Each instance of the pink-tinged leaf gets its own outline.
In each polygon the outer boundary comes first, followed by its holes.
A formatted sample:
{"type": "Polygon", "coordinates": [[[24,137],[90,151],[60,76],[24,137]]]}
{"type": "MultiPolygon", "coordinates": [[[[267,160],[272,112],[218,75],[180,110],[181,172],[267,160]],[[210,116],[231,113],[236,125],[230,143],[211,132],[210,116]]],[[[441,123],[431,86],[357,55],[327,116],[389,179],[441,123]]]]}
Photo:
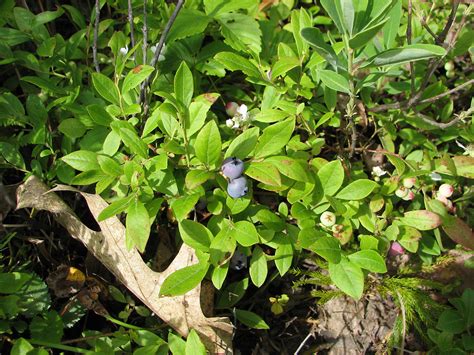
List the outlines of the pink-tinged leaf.
{"type": "Polygon", "coordinates": [[[457,243],[469,249],[474,250],[474,234],[471,228],[462,220],[458,218],[451,216],[447,218],[446,217],[443,225],[443,229],[450,238],[457,243]]]}
{"type": "Polygon", "coordinates": [[[401,223],[405,225],[413,227],[419,230],[430,230],[434,229],[438,227],[442,224],[442,218],[437,214],[433,212],[426,210],[419,210],[417,211],[410,211],[405,213],[404,217],[400,218],[401,223]]]}

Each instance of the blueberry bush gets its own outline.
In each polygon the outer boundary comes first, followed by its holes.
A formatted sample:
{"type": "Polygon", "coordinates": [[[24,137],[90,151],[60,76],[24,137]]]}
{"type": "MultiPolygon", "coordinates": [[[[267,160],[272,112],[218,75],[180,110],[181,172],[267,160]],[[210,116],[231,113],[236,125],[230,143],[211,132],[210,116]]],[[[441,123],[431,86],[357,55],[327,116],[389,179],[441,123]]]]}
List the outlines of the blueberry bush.
{"type": "MultiPolygon", "coordinates": [[[[8,185],[36,177],[51,187],[69,185],[108,201],[92,223],[101,225],[118,217],[125,227],[124,249],[139,252],[150,266],[153,250],[166,234],[174,250],[187,246],[194,262],[167,275],[160,286],[159,297],[184,296],[206,282],[215,292],[215,312],[254,329],[268,329],[269,317],[248,306],[253,293],[263,292],[281,278],[295,281],[295,287],[311,287],[314,301],[346,296],[358,301],[375,292],[393,300],[401,310],[391,346],[400,345],[413,323],[433,353],[468,353],[474,350],[472,290],[459,291],[456,284],[442,285],[415,274],[420,270],[433,269],[460,252],[467,267],[472,267],[473,227],[474,132],[472,4],[468,1],[370,0],[267,1],[185,0],[167,2],[160,0],[21,1],[5,0],[0,3],[0,164],[3,174],[0,214],[6,229],[0,244],[3,253],[0,277],[0,330],[5,348],[12,345],[12,353],[29,353],[34,345],[72,351],[128,351],[136,353],[206,353],[198,329],[188,331],[187,342],[174,333],[165,336],[153,327],[150,312],[125,291],[112,286],[111,297],[123,306],[117,319],[104,315],[121,330],[103,337],[93,329],[83,332],[88,348],[63,345],[64,328],[73,327],[86,312],[85,307],[67,320],[52,302],[25,245],[8,185]],[[427,293],[449,295],[452,306],[432,301],[427,293]],[[138,327],[126,323],[134,310],[147,321],[138,327]],[[41,307],[20,297],[33,289],[41,299],[41,307]],[[422,325],[424,304],[431,307],[426,323],[422,325]],[[310,259],[315,267],[305,271],[304,262],[310,259]],[[58,332],[43,337],[51,326],[58,332]]],[[[293,296],[273,294],[268,304],[274,317],[284,313],[293,296]]],[[[73,210],[87,220],[85,203],[75,201],[73,210]]],[[[45,276],[53,269],[51,265],[40,273],[45,276]]]]}

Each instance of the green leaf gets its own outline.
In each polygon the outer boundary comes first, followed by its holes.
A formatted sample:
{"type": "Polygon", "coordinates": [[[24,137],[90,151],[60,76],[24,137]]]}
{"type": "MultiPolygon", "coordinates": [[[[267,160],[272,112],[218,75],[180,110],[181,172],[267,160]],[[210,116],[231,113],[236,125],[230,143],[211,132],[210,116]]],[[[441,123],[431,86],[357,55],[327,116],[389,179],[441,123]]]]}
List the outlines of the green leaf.
{"type": "Polygon", "coordinates": [[[84,150],[80,150],[71,153],[61,158],[65,163],[69,165],[76,170],[82,171],[101,170],[97,159],[97,153],[89,151],[84,150]]]}
{"type": "Polygon", "coordinates": [[[219,290],[221,289],[224,282],[227,276],[228,271],[230,262],[228,261],[223,265],[214,267],[212,274],[211,280],[215,288],[219,290]]]}
{"type": "Polygon", "coordinates": [[[185,341],[176,335],[169,331],[168,336],[168,345],[172,354],[175,355],[180,355],[185,353],[185,345],[186,345],[185,341]]]}
{"type": "Polygon", "coordinates": [[[205,11],[209,16],[214,17],[219,15],[223,13],[234,12],[237,10],[244,9],[246,10],[251,7],[255,5],[255,0],[241,0],[237,1],[219,0],[204,0],[203,2],[205,7],[205,11]]]}
{"type": "Polygon", "coordinates": [[[345,93],[350,94],[349,81],[342,75],[330,70],[319,70],[318,72],[321,80],[326,86],[336,91],[345,93]]]}
{"type": "Polygon", "coordinates": [[[228,261],[234,253],[236,246],[236,241],[234,235],[233,228],[229,220],[223,220],[224,224],[222,228],[212,241],[210,247],[210,261],[214,266],[221,265],[228,261]]]}
{"type": "Polygon", "coordinates": [[[300,61],[298,58],[294,57],[290,57],[286,56],[287,57],[280,57],[276,63],[273,66],[271,70],[271,76],[272,78],[276,78],[280,76],[282,76],[292,69],[300,65],[301,65],[300,61]]]}
{"type": "Polygon", "coordinates": [[[320,0],[321,4],[326,11],[326,13],[330,16],[337,28],[341,34],[345,33],[346,27],[344,22],[343,24],[343,17],[340,0],[320,0]]]}
{"type": "Polygon", "coordinates": [[[113,159],[107,156],[102,155],[98,155],[97,158],[100,167],[103,172],[111,176],[117,177],[123,174],[123,170],[121,165],[113,159]]]}
{"type": "Polygon", "coordinates": [[[279,152],[282,148],[286,146],[293,132],[295,126],[295,122],[294,118],[289,118],[287,120],[273,124],[264,129],[262,135],[261,135],[255,148],[255,158],[261,158],[272,155],[279,152]]]}
{"type": "Polygon", "coordinates": [[[247,276],[241,280],[232,283],[227,286],[220,292],[219,292],[215,308],[220,309],[230,308],[235,305],[245,294],[245,292],[248,287],[249,282],[249,278],[247,276]]]}
{"type": "Polygon", "coordinates": [[[119,134],[122,141],[130,150],[133,154],[137,154],[143,158],[148,158],[148,147],[146,143],[141,139],[139,137],[135,129],[129,122],[123,121],[115,121],[111,123],[112,130],[119,134]]]}
{"type": "Polygon", "coordinates": [[[396,43],[396,39],[400,25],[402,14],[402,0],[396,0],[393,8],[391,9],[389,14],[387,15],[388,21],[385,25],[382,31],[383,31],[384,39],[383,43],[386,49],[392,48],[396,43]]]}
{"type": "Polygon", "coordinates": [[[193,96],[194,88],[193,76],[187,64],[183,61],[179,67],[175,75],[174,80],[174,90],[176,99],[186,107],[190,105],[193,96]]]}
{"type": "Polygon", "coordinates": [[[291,31],[295,40],[298,55],[298,59],[302,59],[306,55],[308,54],[308,46],[305,42],[301,32],[305,28],[312,26],[312,21],[311,17],[305,9],[301,7],[301,8],[297,10],[293,10],[291,13],[291,31]]]}
{"type": "Polygon", "coordinates": [[[355,12],[353,4],[353,0],[335,0],[337,9],[342,16],[341,16],[344,27],[349,35],[352,35],[353,25],[354,27],[354,22],[355,12]]]}
{"type": "Polygon", "coordinates": [[[328,44],[324,40],[321,31],[317,28],[305,28],[301,30],[302,37],[312,46],[313,46],[318,54],[322,57],[336,70],[337,66],[337,56],[333,48],[328,44]]]}
{"type": "Polygon", "coordinates": [[[182,8],[179,13],[169,32],[166,43],[168,44],[177,40],[204,32],[207,26],[212,19],[212,18],[204,14],[203,12],[186,8],[182,8]]]}
{"type": "Polygon", "coordinates": [[[32,338],[40,339],[46,342],[58,343],[61,339],[63,335],[63,324],[62,319],[56,311],[51,311],[41,316],[37,316],[33,318],[30,324],[30,330],[32,338]]]}
{"type": "Polygon", "coordinates": [[[339,189],[342,185],[344,180],[344,170],[342,164],[339,160],[334,160],[324,165],[319,169],[318,173],[318,177],[320,181],[325,195],[329,196],[333,196],[339,189]]]}
{"type": "Polygon", "coordinates": [[[375,36],[382,28],[389,19],[387,17],[385,20],[369,27],[367,27],[363,29],[352,37],[349,41],[349,44],[352,49],[357,49],[364,46],[375,37],[375,36]]]}
{"type": "Polygon", "coordinates": [[[310,244],[307,248],[308,249],[314,252],[322,257],[326,260],[331,263],[338,264],[341,260],[341,250],[339,241],[335,238],[331,236],[322,236],[317,238],[314,242],[310,244]]]}
{"type": "Polygon", "coordinates": [[[98,217],[98,221],[100,222],[118,214],[126,210],[128,207],[132,199],[135,198],[135,195],[130,195],[128,196],[115,201],[101,211],[98,217]]]}
{"type": "Polygon", "coordinates": [[[437,326],[436,327],[441,330],[456,334],[462,333],[465,329],[465,323],[462,315],[457,312],[453,310],[448,309],[443,311],[438,320],[437,326]]]}
{"type": "Polygon", "coordinates": [[[215,175],[211,172],[204,170],[191,170],[186,174],[185,183],[187,189],[192,190],[201,185],[214,176],[215,175]]]}
{"type": "Polygon", "coordinates": [[[273,164],[278,170],[282,174],[294,180],[304,182],[314,182],[310,175],[305,167],[307,167],[306,162],[304,162],[305,166],[299,161],[295,159],[291,158],[287,156],[274,156],[266,159],[265,161],[273,164]]]}
{"type": "Polygon", "coordinates": [[[126,93],[131,90],[135,88],[143,82],[154,70],[153,66],[145,65],[139,65],[128,72],[127,76],[125,78],[122,85],[122,94],[126,93]]]}
{"type": "Polygon", "coordinates": [[[250,267],[249,271],[252,282],[259,288],[264,283],[267,276],[268,271],[267,260],[265,254],[259,246],[256,246],[253,251],[252,256],[250,262],[250,267]]]}
{"type": "Polygon", "coordinates": [[[179,222],[179,229],[181,237],[185,244],[197,250],[200,250],[204,252],[208,252],[213,238],[212,234],[205,226],[200,223],[191,220],[185,219],[179,222]]]}
{"type": "Polygon", "coordinates": [[[455,242],[471,250],[474,250],[474,233],[470,226],[465,222],[459,218],[452,216],[450,216],[444,219],[443,229],[450,238],[455,242]]]}
{"type": "Polygon", "coordinates": [[[255,147],[257,143],[259,132],[259,127],[253,127],[246,130],[234,139],[233,139],[228,148],[225,155],[225,158],[230,157],[235,157],[241,159],[245,159],[252,151],[255,147]]]}
{"type": "Polygon", "coordinates": [[[382,52],[367,60],[367,64],[363,67],[373,67],[391,65],[396,65],[414,61],[422,60],[445,55],[446,53],[445,49],[439,46],[427,44],[415,44],[411,45],[408,45],[404,47],[390,49],[382,52]]]}
{"type": "Polygon", "coordinates": [[[92,74],[92,80],[93,86],[102,97],[109,102],[118,106],[120,106],[120,94],[118,89],[114,82],[109,78],[103,74],[96,72],[92,74]]]}
{"type": "Polygon", "coordinates": [[[182,295],[193,289],[198,286],[205,276],[210,265],[206,262],[201,262],[197,264],[185,267],[174,272],[167,277],[164,281],[161,287],[160,292],[160,296],[175,296],[182,295]]]}
{"type": "Polygon", "coordinates": [[[348,200],[360,200],[368,196],[378,185],[377,183],[371,180],[367,179],[362,179],[354,181],[340,191],[335,197],[339,199],[348,200]]]}
{"type": "Polygon", "coordinates": [[[419,246],[419,242],[421,238],[421,234],[418,230],[413,227],[407,226],[400,226],[399,231],[398,240],[401,245],[407,250],[410,252],[415,253],[417,252],[419,246]]]}
{"type": "Polygon", "coordinates": [[[185,348],[185,355],[206,355],[207,353],[206,349],[195,330],[191,329],[190,333],[188,335],[185,348]]]}
{"type": "Polygon", "coordinates": [[[85,133],[86,132],[86,128],[82,122],[78,119],[72,118],[62,120],[58,127],[58,130],[65,135],[70,138],[74,139],[82,137],[85,133]]]}
{"type": "Polygon", "coordinates": [[[383,273],[387,272],[387,269],[384,260],[380,254],[373,250],[361,250],[348,256],[351,262],[355,263],[355,264],[364,269],[368,270],[372,272],[383,273]]]}
{"type": "Polygon", "coordinates": [[[35,349],[34,348],[28,341],[23,338],[18,338],[20,339],[15,340],[14,344],[10,352],[10,355],[23,355],[28,354],[31,350],[35,349]]]}
{"type": "Polygon", "coordinates": [[[281,276],[285,275],[290,268],[292,264],[293,260],[293,248],[290,237],[287,235],[282,233],[278,233],[272,241],[273,242],[277,243],[274,259],[275,263],[280,275],[281,276]]]}
{"type": "Polygon", "coordinates": [[[260,112],[260,113],[256,114],[253,120],[261,122],[265,122],[268,123],[281,121],[290,115],[286,112],[282,111],[273,109],[266,109],[266,110],[260,112]]]}
{"type": "Polygon", "coordinates": [[[261,35],[262,35],[259,24],[253,17],[239,13],[226,13],[218,16],[218,20],[221,25],[221,32],[224,38],[224,42],[236,50],[246,52],[249,50],[257,54],[261,52],[261,35]]]}
{"type": "Polygon", "coordinates": [[[268,185],[275,186],[281,186],[281,178],[279,172],[273,164],[264,161],[262,162],[251,162],[245,172],[245,174],[254,179],[268,185]]]}
{"type": "Polygon", "coordinates": [[[252,312],[238,309],[235,309],[235,314],[238,320],[245,325],[251,328],[256,329],[270,329],[268,325],[266,323],[261,317],[256,314],[252,312]]]}
{"type": "Polygon", "coordinates": [[[135,245],[140,252],[144,252],[149,237],[150,231],[150,218],[147,210],[144,204],[136,197],[131,203],[127,210],[126,225],[126,233],[127,245],[135,245]]]}
{"type": "Polygon", "coordinates": [[[94,104],[86,106],[86,109],[89,115],[92,120],[95,123],[102,126],[109,127],[111,123],[114,119],[105,109],[102,105],[94,104]]]}
{"type": "Polygon", "coordinates": [[[5,44],[12,47],[17,45],[31,40],[31,37],[27,34],[23,32],[16,29],[4,27],[0,27],[0,37],[5,44]]]}
{"type": "Polygon", "coordinates": [[[9,163],[12,165],[21,169],[26,169],[24,160],[18,149],[13,145],[9,143],[5,142],[0,142],[0,153],[3,158],[9,163]]]}
{"type": "Polygon", "coordinates": [[[174,214],[178,221],[180,221],[186,218],[188,214],[194,207],[197,203],[200,197],[199,193],[194,193],[194,194],[183,196],[176,199],[171,202],[170,206],[174,214]]]}
{"type": "Polygon", "coordinates": [[[416,211],[412,211],[406,212],[402,218],[400,218],[400,222],[405,225],[413,227],[419,230],[430,230],[434,229],[438,227],[442,224],[442,218],[437,214],[433,212],[426,210],[418,210],[416,211]]]}
{"type": "Polygon", "coordinates": [[[364,276],[362,271],[360,267],[346,259],[347,258],[342,258],[340,262],[336,264],[334,263],[329,263],[329,268],[328,268],[331,279],[338,288],[342,291],[350,296],[356,300],[359,300],[362,296],[363,291],[364,287],[364,276]]]}
{"type": "Polygon", "coordinates": [[[0,293],[6,293],[4,294],[14,293],[21,289],[24,284],[32,278],[31,274],[16,272],[11,272],[9,273],[0,273],[0,293]]]}
{"type": "Polygon", "coordinates": [[[239,221],[234,224],[233,229],[233,233],[234,237],[239,244],[245,247],[248,247],[260,243],[259,236],[254,224],[247,221],[239,221]]]}
{"type": "Polygon", "coordinates": [[[261,74],[258,68],[252,63],[247,59],[237,54],[230,52],[219,52],[214,58],[220,63],[227,69],[232,71],[236,71],[238,70],[249,76],[249,77],[260,78],[261,74]]]}
{"type": "Polygon", "coordinates": [[[222,148],[221,139],[220,133],[215,121],[209,121],[202,129],[198,134],[196,139],[195,146],[195,152],[197,157],[200,161],[208,166],[214,166],[219,160],[222,148]]]}

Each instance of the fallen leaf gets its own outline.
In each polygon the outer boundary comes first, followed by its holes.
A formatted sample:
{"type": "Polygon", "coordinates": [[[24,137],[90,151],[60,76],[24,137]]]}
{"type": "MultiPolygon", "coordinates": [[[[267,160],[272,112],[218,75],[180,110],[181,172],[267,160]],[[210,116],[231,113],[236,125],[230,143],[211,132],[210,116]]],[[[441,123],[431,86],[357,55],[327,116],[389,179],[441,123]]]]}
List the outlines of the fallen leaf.
{"type": "MultiPolygon", "coordinates": [[[[167,276],[177,270],[198,262],[194,250],[183,244],[177,255],[167,269],[160,273],[151,270],[144,262],[136,249],[127,250],[125,243],[125,228],[118,218],[112,217],[98,223],[102,232],[93,231],[83,224],[69,206],[57,195],[36,177],[32,176],[17,189],[17,208],[32,208],[48,211],[53,214],[54,218],[67,230],[72,237],[82,242],[91,253],[107,267],[121,282],[159,317],[183,336],[187,336],[191,329],[195,329],[200,335],[208,350],[212,353],[232,353],[232,340],[233,328],[228,318],[224,317],[206,318],[202,311],[200,301],[201,286],[199,286],[182,296],[168,297],[159,297],[160,287],[167,276]]],[[[93,216],[97,220],[99,214],[108,204],[98,195],[84,193],[68,186],[59,186],[55,190],[66,190],[79,192],[84,197],[93,216]]]]}

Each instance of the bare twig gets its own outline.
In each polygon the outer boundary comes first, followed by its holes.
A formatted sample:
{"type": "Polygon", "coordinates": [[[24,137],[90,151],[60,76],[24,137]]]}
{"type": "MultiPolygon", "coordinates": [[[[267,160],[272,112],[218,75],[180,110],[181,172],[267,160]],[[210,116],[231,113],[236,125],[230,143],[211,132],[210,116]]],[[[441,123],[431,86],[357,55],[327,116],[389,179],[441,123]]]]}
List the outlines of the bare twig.
{"type": "Polygon", "coordinates": [[[142,29],[143,35],[143,42],[142,46],[143,58],[143,64],[147,64],[147,54],[148,36],[147,17],[147,0],[143,0],[143,25],[142,29]]]}
{"type": "Polygon", "coordinates": [[[304,339],[294,353],[294,355],[298,355],[301,350],[305,344],[310,338],[310,337],[314,336],[312,328],[311,330],[304,339]]]}
{"type": "Polygon", "coordinates": [[[429,117],[423,114],[419,113],[417,113],[418,117],[423,121],[440,129],[445,129],[455,125],[459,122],[463,121],[463,120],[474,112],[474,108],[472,106],[471,108],[456,115],[456,118],[455,118],[449,122],[445,123],[441,123],[433,120],[429,117]]]}
{"type": "Polygon", "coordinates": [[[96,72],[100,72],[99,61],[98,63],[97,52],[97,47],[99,32],[100,11],[100,7],[99,0],[95,0],[95,19],[94,30],[93,51],[93,60],[96,72]]]}
{"type": "MultiPolygon", "coordinates": [[[[184,0],[178,0],[175,8],[164,29],[153,57],[150,64],[151,66],[155,67],[163,48],[166,38],[184,3],[184,0]]],[[[141,88],[140,97],[140,101],[143,105],[144,116],[146,116],[148,112],[148,104],[146,100],[146,91],[148,87],[149,83],[150,76],[142,83],[141,88]]]]}
{"type": "Polygon", "coordinates": [[[474,84],[474,79],[472,79],[452,89],[438,95],[419,101],[418,104],[422,104],[435,102],[436,101],[443,97],[450,95],[464,88],[473,84],[474,84]]]}
{"type": "MultiPolygon", "coordinates": [[[[133,15],[132,0],[128,0],[128,18],[130,30],[130,40],[131,48],[134,48],[135,45],[134,30],[133,15]]],[[[136,65],[136,56],[134,56],[134,61],[136,65]]]]}
{"type": "Polygon", "coordinates": [[[436,43],[438,44],[442,44],[445,40],[447,36],[456,17],[457,10],[460,2],[460,0],[454,0],[452,4],[452,9],[450,14],[446,25],[441,33],[438,37],[439,42],[436,43]]]}

